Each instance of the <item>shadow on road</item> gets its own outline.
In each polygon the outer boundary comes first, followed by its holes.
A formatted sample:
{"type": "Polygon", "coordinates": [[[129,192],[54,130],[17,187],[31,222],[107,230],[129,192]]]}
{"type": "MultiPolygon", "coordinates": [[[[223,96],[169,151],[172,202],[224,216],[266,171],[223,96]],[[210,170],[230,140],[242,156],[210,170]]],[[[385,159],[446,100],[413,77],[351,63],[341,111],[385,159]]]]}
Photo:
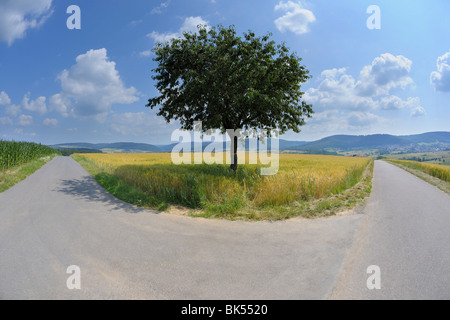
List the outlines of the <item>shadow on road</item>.
{"type": "Polygon", "coordinates": [[[108,211],[115,210],[122,210],[126,212],[135,214],[138,213],[150,212],[155,214],[159,213],[155,211],[137,207],[122,201],[109,194],[92,176],[87,176],[80,179],[69,179],[60,181],[61,187],[53,191],[59,192],[91,202],[102,203],[107,207],[108,211]]]}

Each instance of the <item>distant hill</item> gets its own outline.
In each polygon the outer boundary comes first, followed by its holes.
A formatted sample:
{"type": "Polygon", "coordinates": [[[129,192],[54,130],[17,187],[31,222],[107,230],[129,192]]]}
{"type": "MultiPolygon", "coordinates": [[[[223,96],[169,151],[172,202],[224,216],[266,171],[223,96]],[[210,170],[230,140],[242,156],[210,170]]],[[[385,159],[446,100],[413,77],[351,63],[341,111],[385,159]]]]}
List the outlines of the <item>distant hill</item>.
{"type": "Polygon", "coordinates": [[[418,134],[419,135],[399,136],[406,139],[414,143],[441,143],[450,144],[450,132],[428,132],[430,133],[418,134]]]}
{"type": "MultiPolygon", "coordinates": [[[[81,143],[67,143],[54,145],[51,147],[61,150],[67,149],[74,150],[99,150],[105,153],[116,153],[120,152],[127,153],[165,153],[171,152],[178,143],[176,143],[165,145],[156,145],[141,143],[122,142],[114,143],[100,143],[96,144],[79,142],[81,143]]],[[[280,139],[279,144],[280,150],[284,150],[296,146],[300,146],[308,143],[304,141],[291,141],[280,139]]],[[[211,143],[209,142],[203,142],[202,149],[203,150],[211,143]]],[[[266,142],[269,149],[271,148],[271,141],[270,139],[266,142]]],[[[250,145],[247,139],[246,144],[246,150],[248,150],[250,145]]],[[[226,142],[224,142],[223,150],[226,150],[226,142]]],[[[191,149],[194,150],[194,143],[191,143],[191,149]]],[[[185,147],[189,147],[188,143],[185,147]]]]}
{"type": "Polygon", "coordinates": [[[410,144],[411,142],[405,139],[394,136],[388,135],[378,135],[362,136],[340,135],[335,135],[313,142],[300,146],[293,148],[296,150],[311,150],[334,149],[346,150],[357,149],[367,149],[387,146],[392,145],[397,145],[401,146],[410,144]]]}
{"type": "MultiPolygon", "coordinates": [[[[303,145],[309,142],[304,141],[291,141],[280,139],[279,140],[279,149],[282,150],[287,150],[293,147],[295,147],[303,145]]],[[[164,152],[171,152],[172,150],[178,143],[173,143],[175,144],[165,145],[158,145],[157,147],[164,152]]],[[[267,139],[269,140],[266,140],[268,150],[269,149],[271,148],[271,139],[267,139]]],[[[211,143],[209,142],[203,142],[202,149],[203,150],[211,143]]],[[[250,146],[250,143],[247,139],[245,145],[246,150],[249,150],[250,146]]],[[[227,148],[226,142],[224,142],[223,149],[226,150],[227,148]]],[[[194,147],[194,145],[192,142],[191,144],[191,148],[193,151],[194,147]]],[[[239,148],[243,148],[240,142],[239,143],[239,148]]],[[[186,147],[190,146],[188,144],[184,146],[186,147]]]]}
{"type": "Polygon", "coordinates": [[[318,150],[335,150],[346,151],[370,149],[396,149],[401,150],[405,149],[420,150],[427,148],[423,145],[428,145],[431,149],[433,145],[436,147],[445,148],[450,147],[450,132],[431,132],[422,134],[414,135],[396,136],[384,134],[379,134],[362,136],[340,135],[331,136],[320,140],[291,148],[291,150],[303,151],[318,150]]]}
{"type": "MultiPolygon", "coordinates": [[[[279,144],[280,151],[290,151],[306,153],[329,154],[336,154],[337,151],[342,152],[361,150],[384,150],[415,151],[420,152],[430,150],[450,150],[450,132],[431,132],[422,134],[414,135],[397,136],[385,134],[380,134],[360,136],[350,135],[335,135],[316,141],[311,142],[301,141],[291,141],[280,139],[279,144]]],[[[62,150],[66,149],[87,151],[92,150],[99,150],[105,153],[155,153],[170,152],[179,143],[174,143],[166,145],[156,145],[141,143],[120,142],[116,143],[100,143],[96,144],[86,143],[70,143],[54,145],[50,147],[62,150]]],[[[210,143],[205,141],[202,146],[203,151],[210,143]]],[[[269,138],[267,142],[267,148],[271,149],[271,141],[269,138]]],[[[249,150],[250,144],[247,139],[246,144],[246,150],[249,150]]],[[[191,149],[194,150],[194,144],[191,142],[191,149]]],[[[226,150],[226,143],[224,143],[224,150],[226,150]]]]}
{"type": "Polygon", "coordinates": [[[101,152],[108,153],[159,153],[164,152],[159,148],[150,144],[141,143],[119,142],[117,143],[100,143],[96,144],[86,143],[69,143],[53,145],[53,148],[62,150],[66,149],[83,151],[90,150],[100,150],[101,152]]]}

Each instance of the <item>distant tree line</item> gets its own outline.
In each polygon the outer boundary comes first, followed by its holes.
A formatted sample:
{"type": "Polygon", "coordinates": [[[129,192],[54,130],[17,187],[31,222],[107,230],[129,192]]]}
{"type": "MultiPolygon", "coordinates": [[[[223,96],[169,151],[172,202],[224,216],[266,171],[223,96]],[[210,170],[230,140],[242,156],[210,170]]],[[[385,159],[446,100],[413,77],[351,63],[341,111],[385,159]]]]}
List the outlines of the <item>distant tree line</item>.
{"type": "Polygon", "coordinates": [[[100,150],[92,149],[60,149],[59,151],[61,152],[62,156],[69,156],[76,153],[104,153],[100,150]]]}

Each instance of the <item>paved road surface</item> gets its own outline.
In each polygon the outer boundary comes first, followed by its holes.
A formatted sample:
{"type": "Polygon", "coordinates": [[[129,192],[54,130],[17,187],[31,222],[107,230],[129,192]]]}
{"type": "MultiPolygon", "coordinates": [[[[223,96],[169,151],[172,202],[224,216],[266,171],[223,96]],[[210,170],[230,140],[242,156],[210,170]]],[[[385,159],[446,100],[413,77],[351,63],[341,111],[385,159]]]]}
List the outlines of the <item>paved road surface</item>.
{"type": "Polygon", "coordinates": [[[343,271],[331,296],[334,299],[450,299],[450,197],[440,190],[412,175],[388,163],[376,161],[373,192],[366,206],[364,218],[356,237],[355,242],[343,267],[343,271]],[[381,290],[367,290],[367,280],[371,274],[367,274],[367,267],[374,264],[380,268],[381,290]]]}
{"type": "Polygon", "coordinates": [[[152,212],[134,207],[117,200],[108,194],[72,158],[58,157],[24,181],[0,195],[0,298],[41,299],[324,299],[378,299],[450,298],[450,197],[427,183],[387,163],[376,161],[373,192],[363,214],[316,220],[297,220],[273,223],[265,222],[252,223],[196,219],[152,212]],[[366,286],[368,265],[378,265],[381,270],[381,290],[369,291],[366,286]],[[68,290],[66,268],[71,265],[78,265],[81,269],[81,290],[68,290]]]}
{"type": "Polygon", "coordinates": [[[117,200],[105,192],[79,164],[67,157],[57,157],[27,179],[0,195],[0,298],[5,299],[241,299],[321,299],[330,293],[363,215],[358,215],[311,221],[305,220],[271,223],[265,222],[255,223],[207,220],[161,214],[137,208],[117,200]],[[81,290],[68,290],[66,268],[75,264],[81,268],[81,290]]]}

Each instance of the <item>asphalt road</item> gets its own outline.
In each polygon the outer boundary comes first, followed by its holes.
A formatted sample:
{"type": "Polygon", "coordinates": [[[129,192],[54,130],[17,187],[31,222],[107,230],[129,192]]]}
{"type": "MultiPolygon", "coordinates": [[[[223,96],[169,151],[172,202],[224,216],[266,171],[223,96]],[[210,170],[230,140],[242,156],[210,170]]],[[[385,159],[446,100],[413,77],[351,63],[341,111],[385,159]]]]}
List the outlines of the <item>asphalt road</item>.
{"type": "Polygon", "coordinates": [[[106,193],[88,173],[71,158],[60,157],[53,160],[27,179],[0,195],[0,299],[327,299],[450,299],[450,198],[445,193],[402,170],[384,162],[376,161],[373,191],[362,214],[314,220],[291,220],[284,222],[238,222],[189,218],[137,208],[118,200],[106,193]],[[81,271],[81,290],[69,290],[65,284],[70,275],[65,272],[70,265],[78,265],[81,271]],[[368,290],[366,283],[369,276],[366,271],[369,265],[379,265],[381,289],[368,290]]]}
{"type": "Polygon", "coordinates": [[[77,162],[67,157],[57,157],[30,177],[0,195],[0,299],[322,299],[330,294],[362,218],[362,214],[328,219],[249,223],[200,219],[157,213],[131,206],[110,196],[97,183],[77,162]],[[66,283],[71,274],[66,273],[68,266],[77,265],[81,272],[81,289],[68,290],[66,283]]]}
{"type": "Polygon", "coordinates": [[[339,299],[450,299],[450,197],[442,191],[397,167],[382,161],[376,161],[372,194],[365,208],[365,214],[336,286],[330,298],[339,299]],[[368,289],[367,281],[370,276],[369,286],[375,283],[374,272],[367,273],[368,266],[379,266],[379,289],[368,289]]]}

